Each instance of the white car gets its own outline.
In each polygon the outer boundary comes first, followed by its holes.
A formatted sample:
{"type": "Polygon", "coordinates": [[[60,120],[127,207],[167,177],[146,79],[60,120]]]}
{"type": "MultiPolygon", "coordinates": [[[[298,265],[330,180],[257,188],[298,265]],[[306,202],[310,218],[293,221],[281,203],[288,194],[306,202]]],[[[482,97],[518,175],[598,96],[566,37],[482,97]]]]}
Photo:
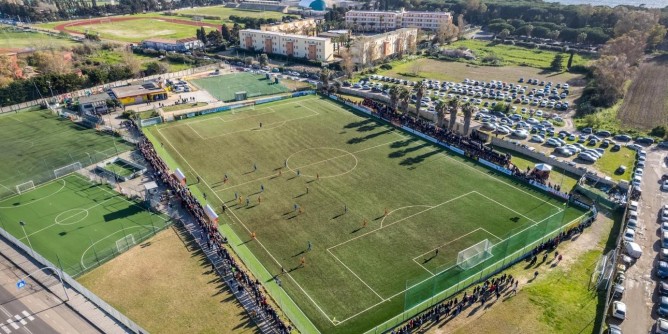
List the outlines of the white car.
{"type": "Polygon", "coordinates": [[[546,140],[542,137],[538,135],[533,135],[530,140],[533,142],[542,143],[546,140]]]}
{"type": "Polygon", "coordinates": [[[578,155],[578,157],[579,159],[590,162],[595,162],[599,159],[585,152],[583,152],[578,155]]]}
{"type": "Polygon", "coordinates": [[[668,180],[664,180],[661,186],[661,190],[666,191],[668,191],[668,180]]]}
{"type": "Polygon", "coordinates": [[[626,310],[627,312],[626,306],[623,302],[619,301],[614,301],[612,307],[612,311],[611,313],[612,317],[622,320],[624,320],[626,316],[626,310]]]}
{"type": "Polygon", "coordinates": [[[624,234],[623,239],[627,242],[634,242],[635,232],[633,229],[629,228],[627,228],[624,234]]]}
{"type": "Polygon", "coordinates": [[[551,139],[547,140],[546,144],[549,145],[557,147],[561,147],[562,145],[562,143],[558,141],[554,138],[549,138],[551,139]]]}
{"type": "Polygon", "coordinates": [[[514,131],[513,130],[512,135],[515,137],[522,139],[526,139],[528,136],[528,131],[519,129],[514,131]]]}
{"type": "Polygon", "coordinates": [[[662,318],[658,318],[656,321],[655,334],[668,334],[668,320],[666,320],[662,318]]]}

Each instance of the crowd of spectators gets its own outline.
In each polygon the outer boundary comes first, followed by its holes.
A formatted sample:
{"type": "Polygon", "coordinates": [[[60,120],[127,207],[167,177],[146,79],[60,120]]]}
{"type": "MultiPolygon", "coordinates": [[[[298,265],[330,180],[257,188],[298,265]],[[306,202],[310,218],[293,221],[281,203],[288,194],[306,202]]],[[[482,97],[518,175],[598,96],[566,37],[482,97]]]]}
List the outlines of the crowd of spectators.
{"type": "MultiPolygon", "coordinates": [[[[464,292],[461,297],[456,297],[440,303],[432,307],[418,315],[404,322],[404,325],[389,332],[392,334],[407,334],[415,332],[419,332],[422,326],[429,323],[438,323],[442,320],[447,322],[452,320],[468,308],[474,307],[478,301],[480,307],[484,306],[486,302],[499,299],[504,292],[508,296],[516,294],[519,283],[518,279],[509,274],[503,274],[495,278],[488,279],[483,282],[464,292]]],[[[529,266],[533,266],[538,260],[538,255],[544,251],[543,263],[547,263],[548,254],[554,251],[554,256],[553,263],[559,263],[564,256],[555,251],[557,247],[561,242],[572,239],[576,234],[582,233],[583,229],[591,224],[594,218],[592,217],[569,229],[562,232],[553,238],[539,245],[526,255],[525,259],[529,262],[529,266]]],[[[538,270],[533,273],[534,278],[538,276],[538,270]]]]}
{"type": "MultiPolygon", "coordinates": [[[[282,322],[274,308],[268,302],[265,292],[257,279],[252,279],[248,273],[242,269],[224,246],[228,240],[217,230],[217,224],[208,219],[203,208],[190,191],[188,187],[171,174],[167,166],[156,152],[151,142],[143,136],[137,146],[145,159],[153,168],[153,176],[155,180],[159,180],[168,187],[169,196],[177,200],[190,213],[200,230],[199,243],[202,248],[210,251],[214,251],[221,261],[222,265],[216,268],[212,262],[212,270],[221,270],[224,277],[232,290],[240,294],[249,293],[255,307],[250,312],[251,317],[258,322],[265,320],[280,334],[287,334],[292,331],[292,327],[282,322]]],[[[140,136],[142,136],[135,123],[129,121],[123,124],[140,136]]]]}

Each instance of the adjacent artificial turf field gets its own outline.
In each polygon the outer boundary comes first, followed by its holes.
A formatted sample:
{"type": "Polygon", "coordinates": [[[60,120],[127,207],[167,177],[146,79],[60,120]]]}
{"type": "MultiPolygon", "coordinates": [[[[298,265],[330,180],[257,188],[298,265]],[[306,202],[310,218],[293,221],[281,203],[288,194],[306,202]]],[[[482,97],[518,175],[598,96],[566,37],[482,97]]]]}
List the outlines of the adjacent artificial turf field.
{"type": "Polygon", "coordinates": [[[84,166],[95,163],[133,148],[131,144],[125,142],[120,138],[115,138],[92,129],[81,126],[67,119],[60,118],[47,111],[29,111],[0,115],[0,149],[2,160],[0,164],[0,198],[16,193],[16,185],[33,180],[35,185],[51,180],[55,177],[53,170],[79,161],[84,166]]]}
{"type": "MultiPolygon", "coordinates": [[[[68,274],[75,276],[93,268],[118,254],[117,240],[133,234],[135,244],[165,227],[169,222],[165,216],[153,214],[146,210],[143,205],[129,200],[105,185],[95,185],[79,174],[74,173],[63,178],[54,180],[35,189],[0,201],[0,219],[1,227],[56,265],[61,265],[68,274]],[[19,221],[25,221],[25,234],[21,228],[19,221]]],[[[128,242],[120,248],[133,247],[132,243],[128,242]]]]}
{"type": "MultiPolygon", "coordinates": [[[[261,266],[249,265],[266,285],[272,285],[271,275],[281,274],[281,266],[289,272],[279,275],[283,288],[321,333],[360,333],[371,329],[417,303],[416,298],[429,298],[431,294],[450,287],[490,266],[501,264],[507,254],[517,251],[583,216],[582,211],[490,171],[469,160],[442,150],[381,123],[353,113],[326,99],[309,96],[152,127],[145,131],[173,168],[180,166],[197,192],[205,191],[209,203],[220,213],[223,200],[229,208],[221,217],[221,229],[230,236],[231,246],[243,254],[247,248],[260,260],[261,266]],[[458,252],[485,239],[495,244],[491,260],[468,270],[460,270],[455,267],[458,252]],[[411,301],[404,301],[406,286],[416,286],[419,291],[412,290],[411,301]],[[436,274],[439,278],[437,285],[422,286],[436,274]],[[299,267],[300,257],[306,257],[306,266],[299,267]],[[300,214],[294,210],[295,203],[304,211],[300,214]],[[241,203],[235,200],[235,193],[243,197],[241,203]],[[313,250],[306,250],[310,240],[313,250]],[[196,175],[202,182],[195,185],[196,175]],[[223,183],[225,173],[230,179],[223,183]],[[447,274],[437,275],[448,268],[447,274]],[[249,237],[254,231],[256,240],[249,237]]],[[[304,328],[310,325],[306,319],[296,319],[304,328]]]]}
{"type": "Polygon", "coordinates": [[[273,78],[267,80],[265,75],[248,73],[244,72],[221,75],[192,80],[190,81],[201,89],[208,91],[214,97],[222,101],[229,101],[234,100],[236,92],[246,91],[249,98],[258,96],[282,93],[290,91],[289,89],[280,83],[275,85],[273,78]]]}

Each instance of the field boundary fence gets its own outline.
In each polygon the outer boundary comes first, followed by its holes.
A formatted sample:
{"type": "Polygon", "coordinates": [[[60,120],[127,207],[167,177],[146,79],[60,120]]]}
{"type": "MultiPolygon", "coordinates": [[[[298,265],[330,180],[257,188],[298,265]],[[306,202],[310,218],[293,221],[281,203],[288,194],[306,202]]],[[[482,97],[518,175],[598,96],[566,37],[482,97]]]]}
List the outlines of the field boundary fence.
{"type": "Polygon", "coordinates": [[[136,333],[148,333],[148,332],[115,308],[107,303],[95,294],[76,281],[73,277],[63,271],[61,267],[54,264],[42,256],[38,253],[34,252],[27,246],[4,229],[0,227],[0,235],[10,242],[16,247],[23,251],[24,255],[31,257],[45,267],[60,268],[60,272],[63,282],[82,295],[104,312],[123,325],[128,329],[136,333]]]}

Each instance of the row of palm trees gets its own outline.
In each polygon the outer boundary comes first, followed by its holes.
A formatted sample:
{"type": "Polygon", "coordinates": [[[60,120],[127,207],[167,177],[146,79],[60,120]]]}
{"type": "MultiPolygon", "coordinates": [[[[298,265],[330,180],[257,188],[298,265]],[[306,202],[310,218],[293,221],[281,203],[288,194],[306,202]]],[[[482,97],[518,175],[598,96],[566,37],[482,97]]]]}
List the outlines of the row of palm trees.
{"type": "MultiPolygon", "coordinates": [[[[437,126],[443,129],[445,122],[445,113],[449,113],[449,117],[448,130],[454,131],[457,115],[462,113],[463,117],[463,133],[467,134],[470,128],[471,120],[475,110],[474,104],[468,103],[461,103],[459,99],[453,98],[446,101],[439,99],[435,105],[435,109],[437,116],[437,126]]],[[[395,85],[391,87],[389,91],[390,103],[390,107],[394,110],[399,110],[405,113],[409,112],[409,104],[414,90],[417,101],[415,111],[415,116],[419,117],[421,106],[421,101],[425,93],[426,88],[423,82],[417,82],[412,91],[403,86],[395,85]]]]}

